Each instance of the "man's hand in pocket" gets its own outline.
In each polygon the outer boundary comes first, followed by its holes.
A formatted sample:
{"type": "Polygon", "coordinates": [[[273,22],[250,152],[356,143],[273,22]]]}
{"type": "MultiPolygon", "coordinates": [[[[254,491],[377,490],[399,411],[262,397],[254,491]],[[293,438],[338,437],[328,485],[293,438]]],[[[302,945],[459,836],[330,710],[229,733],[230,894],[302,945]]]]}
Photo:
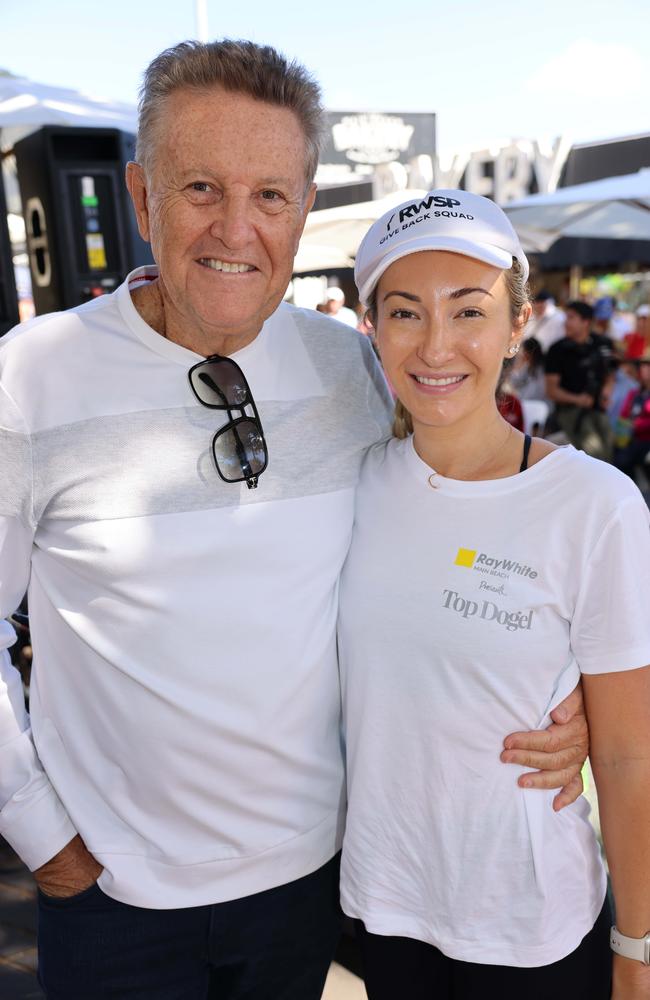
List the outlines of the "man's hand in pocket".
{"type": "Polygon", "coordinates": [[[45,895],[60,898],[70,897],[80,893],[95,883],[103,869],[89,852],[78,834],[56,855],[48,862],[33,872],[37,885],[45,895]]]}

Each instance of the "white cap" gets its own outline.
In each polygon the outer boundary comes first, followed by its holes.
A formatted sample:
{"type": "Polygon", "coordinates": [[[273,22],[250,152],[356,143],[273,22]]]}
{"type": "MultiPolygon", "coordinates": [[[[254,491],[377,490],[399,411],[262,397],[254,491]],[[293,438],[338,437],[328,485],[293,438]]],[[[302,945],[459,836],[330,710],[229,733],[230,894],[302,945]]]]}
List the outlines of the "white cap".
{"type": "Polygon", "coordinates": [[[642,304],[637,308],[636,313],[637,317],[646,317],[650,316],[650,305],[642,304]]]}
{"type": "Polygon", "coordinates": [[[526,280],[529,273],[529,266],[518,237],[504,212],[491,200],[462,190],[444,189],[431,191],[421,200],[404,202],[388,212],[373,224],[361,243],[355,262],[355,278],[361,302],[366,305],[383,272],[395,261],[412,253],[429,250],[445,250],[474,258],[505,270],[511,267],[513,258],[519,260],[526,280]]]}
{"type": "Polygon", "coordinates": [[[336,286],[328,286],[326,293],[326,300],[332,300],[342,302],[346,299],[343,291],[340,287],[336,286]]]}

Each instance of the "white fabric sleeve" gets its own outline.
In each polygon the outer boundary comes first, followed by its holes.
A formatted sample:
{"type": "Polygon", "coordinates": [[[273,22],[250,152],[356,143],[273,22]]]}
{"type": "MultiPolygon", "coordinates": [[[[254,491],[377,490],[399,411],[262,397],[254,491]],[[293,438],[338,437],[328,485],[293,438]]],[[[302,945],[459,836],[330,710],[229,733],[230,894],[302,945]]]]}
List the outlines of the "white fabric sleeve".
{"type": "Polygon", "coordinates": [[[361,333],[361,349],[364,366],[369,376],[367,384],[367,403],[368,409],[377,425],[378,433],[378,441],[391,435],[395,406],[393,398],[382,368],[373,349],[370,339],[361,333]]]}
{"type": "Polygon", "coordinates": [[[25,708],[21,677],[10,661],[8,649],[15,641],[16,635],[11,625],[4,619],[17,608],[27,588],[34,531],[31,515],[32,475],[29,435],[18,429],[19,413],[7,394],[0,386],[0,832],[33,871],[59,852],[75,835],[76,831],[39,761],[31,734],[29,717],[25,708]]]}
{"type": "Polygon", "coordinates": [[[650,664],[650,513],[637,490],[637,495],[631,495],[622,500],[603,528],[584,569],[571,628],[571,645],[581,671],[585,673],[606,673],[638,668],[650,664]]]}

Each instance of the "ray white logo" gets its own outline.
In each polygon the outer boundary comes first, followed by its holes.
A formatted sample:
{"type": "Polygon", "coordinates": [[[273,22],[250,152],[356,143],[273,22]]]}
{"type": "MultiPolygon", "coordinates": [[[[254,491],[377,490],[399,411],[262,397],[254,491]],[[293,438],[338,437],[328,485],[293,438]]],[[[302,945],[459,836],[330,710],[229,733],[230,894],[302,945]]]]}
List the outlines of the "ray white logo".
{"type": "Polygon", "coordinates": [[[446,588],[443,592],[443,607],[458,614],[465,619],[475,618],[485,621],[492,621],[509,631],[530,630],[532,626],[534,613],[533,609],[517,611],[510,611],[500,608],[495,602],[486,600],[477,601],[462,597],[458,592],[446,588]]]}
{"type": "Polygon", "coordinates": [[[455,565],[472,569],[476,571],[500,577],[507,578],[513,573],[531,579],[537,578],[538,574],[533,568],[526,564],[522,564],[515,560],[493,556],[474,550],[460,547],[458,550],[455,561],[455,565]]]}

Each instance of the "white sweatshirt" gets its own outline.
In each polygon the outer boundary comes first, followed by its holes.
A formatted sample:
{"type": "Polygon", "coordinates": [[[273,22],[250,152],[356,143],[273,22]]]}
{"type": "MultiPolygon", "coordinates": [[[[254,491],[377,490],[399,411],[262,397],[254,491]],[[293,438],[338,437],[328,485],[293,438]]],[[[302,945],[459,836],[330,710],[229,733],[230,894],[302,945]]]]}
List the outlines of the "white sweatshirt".
{"type": "Polygon", "coordinates": [[[166,908],[205,904],[248,895],[302,877],[326,862],[341,845],[343,782],[335,624],[339,573],[348,548],[359,465],[365,447],[388,432],[389,397],[366,338],[317,314],[282,304],[253,342],[233,356],[247,376],[268,439],[269,463],[256,490],[220,481],[211,459],[210,440],[227,415],[201,406],[192,395],[186,371],[201,357],[160,336],[143,322],[130,299],[129,282],[142,276],[140,268],[114,293],[65,313],[42,316],[0,341],[0,617],[13,612],[28,585],[34,660],[31,691],[32,740],[17,677],[6,652],[14,633],[5,623],[0,630],[0,832],[34,869],[58,852],[77,831],[104,869],[99,886],[111,896],[139,906],[166,908]]]}

